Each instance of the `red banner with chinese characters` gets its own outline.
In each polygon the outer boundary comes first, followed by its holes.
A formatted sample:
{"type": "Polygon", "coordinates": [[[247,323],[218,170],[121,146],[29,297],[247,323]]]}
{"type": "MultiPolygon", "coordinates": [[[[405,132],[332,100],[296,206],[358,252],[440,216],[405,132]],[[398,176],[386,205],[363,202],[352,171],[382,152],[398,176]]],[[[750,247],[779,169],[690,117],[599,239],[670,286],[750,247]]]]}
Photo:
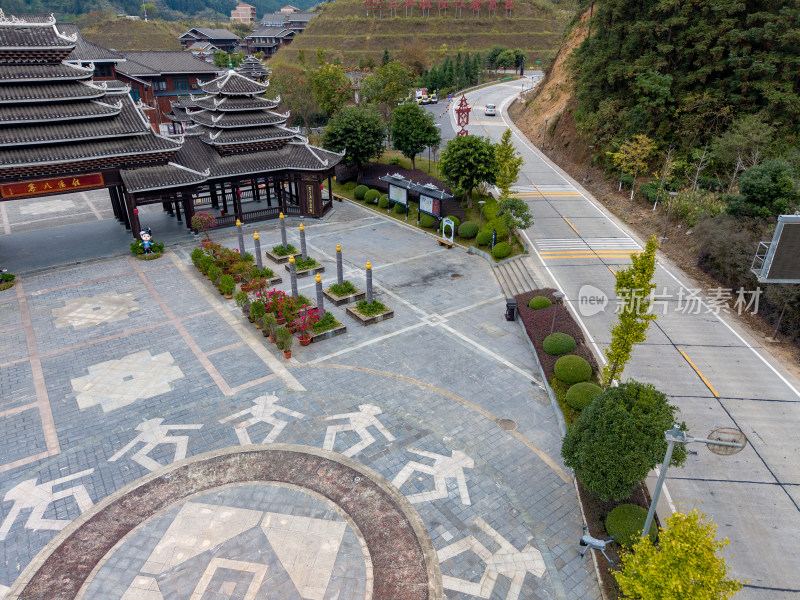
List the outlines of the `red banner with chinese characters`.
{"type": "Polygon", "coordinates": [[[99,173],[92,173],[83,175],[42,180],[28,181],[10,184],[0,184],[0,194],[3,199],[21,198],[39,195],[45,195],[60,192],[68,192],[88,188],[98,187],[104,185],[103,175],[99,173]]]}

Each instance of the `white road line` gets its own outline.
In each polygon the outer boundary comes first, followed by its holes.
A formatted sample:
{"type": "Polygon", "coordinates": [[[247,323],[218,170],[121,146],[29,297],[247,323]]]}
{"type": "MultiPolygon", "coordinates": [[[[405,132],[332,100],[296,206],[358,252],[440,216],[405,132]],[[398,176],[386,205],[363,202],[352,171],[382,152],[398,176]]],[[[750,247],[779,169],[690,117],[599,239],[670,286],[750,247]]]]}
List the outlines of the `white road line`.
{"type": "Polygon", "coordinates": [[[398,336],[427,325],[425,322],[420,322],[393,332],[367,340],[324,356],[309,361],[304,364],[311,364],[324,362],[336,357],[349,353],[374,344],[390,338],[398,336]]]}
{"type": "Polygon", "coordinates": [[[97,209],[86,193],[87,192],[81,192],[81,195],[88,206],[97,219],[98,220],[104,220],[104,218],[100,212],[97,209]]]}
{"type": "Polygon", "coordinates": [[[4,232],[7,236],[11,234],[11,229],[6,209],[4,202],[0,202],[0,218],[2,218],[4,232]]]}

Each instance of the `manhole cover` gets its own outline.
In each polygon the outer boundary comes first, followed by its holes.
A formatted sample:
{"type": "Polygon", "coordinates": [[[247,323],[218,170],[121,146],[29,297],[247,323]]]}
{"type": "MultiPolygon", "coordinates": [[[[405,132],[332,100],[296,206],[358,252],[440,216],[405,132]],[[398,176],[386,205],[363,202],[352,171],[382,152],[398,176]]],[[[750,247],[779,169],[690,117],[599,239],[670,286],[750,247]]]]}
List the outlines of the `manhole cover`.
{"type": "Polygon", "coordinates": [[[457,278],[461,278],[462,276],[461,274],[457,273],[453,273],[452,275],[451,273],[451,278],[455,279],[457,278]]]}
{"type": "Polygon", "coordinates": [[[743,432],[735,428],[720,428],[712,432],[708,437],[709,440],[728,442],[742,444],[742,447],[737,447],[712,444],[706,444],[709,450],[718,455],[731,455],[740,452],[746,446],[747,438],[743,432]]]}
{"type": "Polygon", "coordinates": [[[513,431],[517,429],[517,424],[514,420],[508,419],[499,419],[497,422],[501,429],[509,431],[513,431]]]}

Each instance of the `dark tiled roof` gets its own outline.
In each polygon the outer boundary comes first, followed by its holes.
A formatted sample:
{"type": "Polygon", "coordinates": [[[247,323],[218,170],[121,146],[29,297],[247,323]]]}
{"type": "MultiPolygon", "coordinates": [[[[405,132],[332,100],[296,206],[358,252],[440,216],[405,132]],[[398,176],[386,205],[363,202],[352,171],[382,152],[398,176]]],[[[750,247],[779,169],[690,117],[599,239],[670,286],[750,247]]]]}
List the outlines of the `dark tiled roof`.
{"type": "Polygon", "coordinates": [[[70,65],[61,64],[53,65],[40,64],[28,65],[18,65],[0,64],[0,84],[15,82],[38,82],[55,81],[82,80],[91,79],[93,75],[92,70],[80,69],[70,65]]]}
{"type": "Polygon", "coordinates": [[[27,85],[23,84],[17,85],[0,85],[0,103],[47,102],[55,100],[95,99],[103,96],[106,91],[78,82],[63,82],[65,83],[41,84],[27,85]]]}
{"type": "Polygon", "coordinates": [[[184,169],[169,165],[144,169],[126,170],[121,172],[123,180],[129,192],[140,192],[170,187],[177,185],[172,181],[196,179],[183,185],[197,184],[207,180],[288,170],[301,171],[323,171],[334,167],[341,159],[340,155],[318,148],[299,143],[287,143],[279,149],[226,156],[221,156],[212,148],[206,145],[196,136],[187,136],[183,146],[171,159],[172,163],[182,165],[184,169]],[[210,170],[208,176],[199,177],[206,169],[210,170]]]}
{"type": "Polygon", "coordinates": [[[286,28],[278,26],[267,26],[254,30],[251,34],[247,36],[247,39],[261,37],[293,37],[296,33],[286,28]]]}
{"type": "Polygon", "coordinates": [[[77,39],[75,47],[65,60],[74,61],[113,62],[124,61],[124,57],[119,53],[113,51],[88,41],[83,38],[75,24],[69,23],[58,23],[57,27],[62,34],[69,35],[77,34],[77,39]]]}
{"type": "Polygon", "coordinates": [[[228,70],[224,75],[207,83],[200,84],[200,88],[208,94],[214,94],[237,95],[249,96],[266,93],[269,85],[256,82],[232,70],[228,70]]]}
{"type": "Polygon", "coordinates": [[[135,76],[140,75],[151,75],[197,73],[218,73],[220,68],[198,59],[190,52],[184,51],[132,51],[123,53],[128,62],[118,65],[117,70],[122,73],[135,76]]]}
{"type": "Polygon", "coordinates": [[[216,113],[209,111],[198,111],[187,115],[184,109],[183,114],[184,118],[198,124],[220,129],[276,125],[285,123],[289,115],[281,115],[267,111],[240,112],[224,113],[216,113]]]}
{"type": "Polygon", "coordinates": [[[201,108],[226,112],[255,110],[272,109],[278,107],[278,101],[255,97],[230,97],[219,99],[213,96],[206,96],[193,101],[188,107],[194,106],[201,108]],[[214,104],[216,100],[219,104],[214,104]]]}
{"type": "Polygon", "coordinates": [[[23,104],[19,105],[0,105],[0,123],[7,124],[29,124],[39,122],[49,123],[82,119],[113,116],[119,114],[123,108],[117,108],[98,102],[60,102],[58,103],[37,105],[31,106],[23,104]]]}
{"type": "Polygon", "coordinates": [[[0,147],[10,148],[15,147],[59,143],[115,138],[133,135],[149,135],[152,131],[149,124],[144,121],[129,98],[121,100],[122,110],[117,118],[85,119],[73,121],[74,122],[4,127],[0,128],[0,147]]]}
{"type": "Polygon", "coordinates": [[[65,49],[74,47],[76,42],[67,39],[56,31],[54,25],[49,23],[21,24],[0,21],[0,48],[61,48],[65,49]]]}
{"type": "Polygon", "coordinates": [[[211,39],[232,40],[240,40],[239,36],[231,32],[224,29],[206,28],[198,27],[200,28],[192,28],[180,37],[183,37],[188,34],[193,35],[195,31],[203,36],[203,37],[211,39]]]}
{"type": "Polygon", "coordinates": [[[5,171],[23,166],[57,164],[78,163],[85,161],[93,161],[103,158],[143,155],[152,154],[160,152],[174,152],[180,147],[180,143],[155,135],[145,135],[109,140],[70,144],[61,144],[49,145],[44,153],[40,147],[16,148],[8,150],[0,148],[0,179],[5,171]]]}
{"type": "MultiPolygon", "coordinates": [[[[200,125],[195,128],[191,129],[192,133],[198,133],[202,132],[201,139],[208,144],[215,146],[223,146],[235,144],[242,144],[285,139],[291,139],[297,135],[297,133],[278,126],[256,127],[251,127],[235,129],[214,129],[200,125]]],[[[186,132],[190,131],[188,126],[186,132]]]]}

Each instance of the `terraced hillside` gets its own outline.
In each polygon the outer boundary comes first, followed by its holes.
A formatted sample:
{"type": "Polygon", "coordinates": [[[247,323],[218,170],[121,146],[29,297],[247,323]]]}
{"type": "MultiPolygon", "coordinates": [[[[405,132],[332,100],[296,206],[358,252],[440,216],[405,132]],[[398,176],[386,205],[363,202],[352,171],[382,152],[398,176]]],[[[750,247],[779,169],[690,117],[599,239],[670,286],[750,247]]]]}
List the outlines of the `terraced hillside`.
{"type": "Polygon", "coordinates": [[[537,59],[543,62],[555,55],[562,40],[565,24],[574,13],[574,6],[571,2],[562,3],[557,7],[544,0],[515,0],[512,17],[504,17],[504,0],[499,1],[495,16],[490,16],[485,7],[478,16],[473,16],[472,9],[464,8],[460,18],[454,17],[452,7],[441,17],[434,1],[428,18],[420,16],[419,2],[413,9],[413,16],[406,17],[404,8],[397,8],[398,17],[389,17],[389,8],[383,8],[383,18],[368,16],[363,0],[337,0],[322,6],[321,15],[312,21],[304,33],[296,37],[292,44],[280,50],[278,58],[287,62],[297,62],[298,51],[304,50],[308,61],[312,60],[317,49],[323,49],[328,59],[338,56],[345,66],[356,65],[361,57],[371,57],[379,64],[385,48],[394,53],[409,45],[424,50],[432,62],[437,62],[447,55],[454,55],[457,51],[484,52],[496,44],[523,49],[527,54],[527,65],[533,65],[537,59]]]}

